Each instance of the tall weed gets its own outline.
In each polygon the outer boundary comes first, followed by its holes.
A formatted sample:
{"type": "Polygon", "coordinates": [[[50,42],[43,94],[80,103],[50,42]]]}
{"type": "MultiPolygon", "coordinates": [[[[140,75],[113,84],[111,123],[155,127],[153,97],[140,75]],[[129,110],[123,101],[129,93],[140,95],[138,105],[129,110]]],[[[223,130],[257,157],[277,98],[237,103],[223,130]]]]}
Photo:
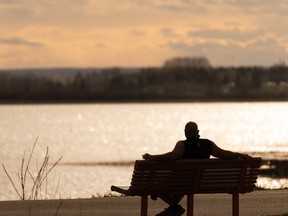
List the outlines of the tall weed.
{"type": "MultiPolygon", "coordinates": [[[[38,167],[38,163],[36,160],[36,171],[33,172],[31,169],[31,162],[35,149],[38,139],[37,137],[28,156],[28,160],[26,157],[26,153],[23,154],[21,161],[20,167],[18,171],[16,171],[16,180],[12,178],[12,177],[7,170],[3,163],[2,166],[14,189],[17,194],[21,200],[29,200],[46,199],[49,193],[48,188],[48,177],[51,172],[57,165],[63,157],[62,156],[57,160],[50,165],[49,161],[50,157],[49,152],[49,148],[47,147],[43,161],[42,161],[38,167]]],[[[60,180],[59,177],[56,187],[54,186],[55,180],[54,178],[52,186],[52,191],[50,191],[50,195],[55,196],[59,186],[60,180]]]]}

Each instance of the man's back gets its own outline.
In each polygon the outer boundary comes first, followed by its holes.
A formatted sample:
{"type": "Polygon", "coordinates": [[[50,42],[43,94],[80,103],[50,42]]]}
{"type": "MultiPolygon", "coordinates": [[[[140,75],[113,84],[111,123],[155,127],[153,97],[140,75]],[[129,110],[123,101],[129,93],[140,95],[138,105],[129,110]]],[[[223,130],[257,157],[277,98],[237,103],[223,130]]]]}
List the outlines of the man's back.
{"type": "Polygon", "coordinates": [[[181,142],[183,142],[185,147],[182,159],[209,159],[211,155],[212,149],[212,143],[210,140],[206,139],[192,138],[193,139],[188,139],[181,142]]]}

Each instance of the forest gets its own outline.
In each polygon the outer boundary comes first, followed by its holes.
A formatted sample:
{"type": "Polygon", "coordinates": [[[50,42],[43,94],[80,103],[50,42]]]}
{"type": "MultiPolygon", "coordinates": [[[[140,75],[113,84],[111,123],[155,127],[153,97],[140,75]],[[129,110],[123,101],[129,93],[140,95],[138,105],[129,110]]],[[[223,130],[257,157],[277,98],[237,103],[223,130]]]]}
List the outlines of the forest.
{"type": "Polygon", "coordinates": [[[288,67],[283,64],[276,65],[269,67],[211,67],[207,62],[195,64],[180,64],[178,58],[178,64],[174,65],[168,62],[161,67],[152,67],[142,68],[133,72],[127,72],[120,68],[107,68],[100,70],[89,69],[89,73],[85,73],[85,69],[78,69],[78,72],[64,80],[46,77],[36,76],[37,70],[32,73],[20,76],[10,73],[12,71],[0,71],[0,103],[35,102],[60,102],[152,102],[171,101],[176,102],[191,101],[247,101],[288,100],[288,67]]]}

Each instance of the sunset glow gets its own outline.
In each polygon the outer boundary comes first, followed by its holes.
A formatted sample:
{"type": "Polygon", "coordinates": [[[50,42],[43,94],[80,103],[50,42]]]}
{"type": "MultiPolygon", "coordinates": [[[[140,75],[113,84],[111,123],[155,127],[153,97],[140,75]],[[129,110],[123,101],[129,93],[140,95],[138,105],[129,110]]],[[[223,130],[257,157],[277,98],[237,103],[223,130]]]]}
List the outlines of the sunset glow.
{"type": "Polygon", "coordinates": [[[132,67],[161,66],[166,59],[178,56],[205,56],[210,60],[212,65],[234,66],[245,65],[256,65],[265,66],[287,61],[288,45],[288,33],[287,22],[288,0],[264,0],[260,1],[254,0],[235,1],[231,0],[205,0],[201,1],[187,0],[59,0],[52,1],[37,0],[0,0],[0,68],[76,67],[109,67],[113,66],[132,67]]]}

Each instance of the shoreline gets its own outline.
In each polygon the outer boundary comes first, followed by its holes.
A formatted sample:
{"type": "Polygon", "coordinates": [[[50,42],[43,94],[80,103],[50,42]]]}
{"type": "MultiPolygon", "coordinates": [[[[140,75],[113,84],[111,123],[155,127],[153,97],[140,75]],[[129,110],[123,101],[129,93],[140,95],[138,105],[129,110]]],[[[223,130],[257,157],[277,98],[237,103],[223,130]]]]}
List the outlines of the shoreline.
{"type": "MultiPolygon", "coordinates": [[[[140,197],[105,197],[103,198],[81,199],[46,200],[26,201],[0,201],[0,206],[1,216],[26,216],[35,215],[48,216],[52,215],[63,216],[76,216],[83,215],[88,216],[92,215],[111,216],[117,215],[134,216],[140,214],[140,197]]],[[[288,190],[282,190],[256,190],[251,193],[244,194],[240,194],[240,215],[247,216],[261,215],[265,216],[272,215],[280,215],[288,212],[288,207],[287,203],[288,199],[288,190]]],[[[217,216],[222,215],[231,215],[232,206],[231,202],[232,198],[230,194],[197,194],[195,197],[195,206],[194,213],[197,215],[213,215],[217,216]]],[[[166,208],[166,204],[160,200],[153,201],[149,198],[148,211],[149,215],[154,215],[162,211],[166,208]]],[[[186,197],[180,203],[186,210],[186,197]]]]}
{"type": "MultiPolygon", "coordinates": [[[[262,158],[262,162],[259,174],[260,177],[266,177],[278,179],[279,178],[288,178],[288,159],[284,159],[284,158],[288,158],[288,155],[282,155],[282,158],[278,159],[268,159],[262,158]]],[[[130,160],[132,161],[110,161],[90,162],[61,162],[57,165],[62,166],[76,166],[91,167],[95,166],[122,167],[133,167],[135,161],[130,160]]],[[[249,153],[247,154],[253,155],[253,153],[249,153]]]]}

